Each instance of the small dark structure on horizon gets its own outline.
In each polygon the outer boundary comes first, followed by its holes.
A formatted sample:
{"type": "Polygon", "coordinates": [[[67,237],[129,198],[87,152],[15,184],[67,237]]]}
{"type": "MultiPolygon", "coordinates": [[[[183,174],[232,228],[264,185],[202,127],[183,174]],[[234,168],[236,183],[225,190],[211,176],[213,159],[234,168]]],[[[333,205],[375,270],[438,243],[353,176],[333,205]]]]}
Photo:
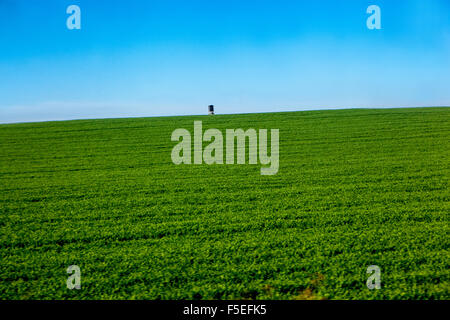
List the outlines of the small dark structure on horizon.
{"type": "Polygon", "coordinates": [[[208,108],[208,114],[210,115],[214,115],[214,105],[209,105],[208,108]]]}

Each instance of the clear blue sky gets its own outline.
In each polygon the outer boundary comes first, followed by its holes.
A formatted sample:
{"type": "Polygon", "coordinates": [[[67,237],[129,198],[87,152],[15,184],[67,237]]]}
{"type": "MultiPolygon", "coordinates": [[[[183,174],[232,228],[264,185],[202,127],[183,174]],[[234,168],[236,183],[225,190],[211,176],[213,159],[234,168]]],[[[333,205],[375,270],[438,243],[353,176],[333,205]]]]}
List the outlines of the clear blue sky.
{"type": "Polygon", "coordinates": [[[308,1],[260,0],[163,0],[159,1],[70,0],[0,0],[0,122],[33,121],[63,119],[163,115],[206,114],[208,104],[216,104],[217,113],[261,112],[352,107],[392,107],[450,105],[450,0],[312,0],[308,1]],[[382,30],[370,30],[366,28],[367,7],[372,4],[380,5],[382,16],[382,30]],[[66,25],[66,9],[72,3],[81,7],[81,30],[67,30],[66,25]]]}

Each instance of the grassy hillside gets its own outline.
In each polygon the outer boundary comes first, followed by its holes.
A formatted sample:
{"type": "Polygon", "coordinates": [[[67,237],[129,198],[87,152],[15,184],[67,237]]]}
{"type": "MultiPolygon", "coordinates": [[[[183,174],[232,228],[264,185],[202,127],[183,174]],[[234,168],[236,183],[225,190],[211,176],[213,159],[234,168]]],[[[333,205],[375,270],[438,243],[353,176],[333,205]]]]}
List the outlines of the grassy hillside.
{"type": "Polygon", "coordinates": [[[421,109],[351,110],[257,114],[94,120],[0,125],[0,298],[5,299],[226,299],[355,299],[450,299],[449,244],[450,108],[425,108],[421,109]],[[175,142],[170,141],[172,131],[178,127],[192,130],[194,120],[203,120],[203,128],[263,128],[280,130],[280,169],[276,176],[260,176],[260,165],[173,165],[170,154],[175,142]],[[381,290],[369,290],[366,286],[368,265],[380,265],[382,286],[381,290]],[[82,290],[66,289],[67,267],[74,264],[80,266],[82,290]]]}

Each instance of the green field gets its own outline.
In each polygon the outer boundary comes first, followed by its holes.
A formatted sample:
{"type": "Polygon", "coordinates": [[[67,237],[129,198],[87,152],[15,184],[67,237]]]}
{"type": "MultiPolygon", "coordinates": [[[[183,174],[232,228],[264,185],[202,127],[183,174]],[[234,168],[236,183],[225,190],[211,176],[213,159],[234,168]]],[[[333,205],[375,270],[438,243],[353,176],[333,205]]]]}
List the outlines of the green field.
{"type": "Polygon", "coordinates": [[[412,109],[342,110],[230,115],[87,120],[0,125],[0,299],[450,299],[449,241],[450,108],[416,108],[412,109]],[[202,120],[204,129],[264,128],[280,130],[280,166],[278,174],[266,177],[260,174],[261,165],[173,165],[170,152],[176,143],[169,140],[175,128],[192,129],[194,120],[202,120]],[[366,286],[368,265],[380,265],[382,289],[370,291],[366,286]],[[68,265],[78,265],[81,269],[82,290],[67,290],[68,265]]]}

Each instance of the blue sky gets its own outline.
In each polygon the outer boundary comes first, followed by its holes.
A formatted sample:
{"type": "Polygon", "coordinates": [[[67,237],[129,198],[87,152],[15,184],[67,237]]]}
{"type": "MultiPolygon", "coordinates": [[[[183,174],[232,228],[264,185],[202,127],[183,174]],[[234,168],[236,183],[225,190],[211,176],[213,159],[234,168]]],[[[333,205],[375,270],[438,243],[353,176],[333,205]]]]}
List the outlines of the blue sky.
{"type": "Polygon", "coordinates": [[[208,104],[214,104],[218,113],[262,112],[357,107],[393,107],[450,105],[450,1],[446,0],[313,0],[308,1],[266,0],[165,0],[157,1],[71,0],[0,0],[0,122],[12,122],[91,118],[167,115],[206,114],[208,104]],[[75,3],[81,7],[81,30],[67,30],[66,25],[66,7],[75,3]],[[381,8],[382,30],[370,30],[366,27],[367,7],[373,3],[381,8]]]}

